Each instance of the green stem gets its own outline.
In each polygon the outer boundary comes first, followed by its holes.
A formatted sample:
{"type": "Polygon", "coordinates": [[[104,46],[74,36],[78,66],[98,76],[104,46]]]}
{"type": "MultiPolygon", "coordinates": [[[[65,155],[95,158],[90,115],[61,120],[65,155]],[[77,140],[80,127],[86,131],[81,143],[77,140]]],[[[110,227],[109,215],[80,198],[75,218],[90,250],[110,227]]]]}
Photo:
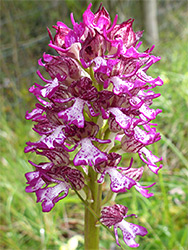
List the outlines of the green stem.
{"type": "Polygon", "coordinates": [[[97,222],[98,220],[97,225],[99,225],[103,227],[107,230],[110,235],[111,233],[111,235],[114,239],[115,241],[115,237],[113,232],[108,227],[101,223],[99,219],[100,219],[96,213],[92,210],[90,206],[88,206],[88,204],[79,193],[76,189],[75,190],[73,186],[73,188],[74,190],[77,195],[81,201],[82,201],[85,206],[96,219],[97,222]]]}
{"type": "Polygon", "coordinates": [[[85,240],[84,242],[85,246],[85,250],[99,250],[99,226],[96,226],[97,222],[97,220],[93,213],[91,213],[91,208],[97,216],[98,218],[100,217],[101,203],[101,196],[102,192],[101,185],[97,183],[97,173],[91,168],[93,167],[89,167],[88,180],[89,178],[88,185],[89,187],[91,192],[88,193],[87,202],[88,202],[86,207],[85,205],[85,226],[84,230],[85,240]]]}

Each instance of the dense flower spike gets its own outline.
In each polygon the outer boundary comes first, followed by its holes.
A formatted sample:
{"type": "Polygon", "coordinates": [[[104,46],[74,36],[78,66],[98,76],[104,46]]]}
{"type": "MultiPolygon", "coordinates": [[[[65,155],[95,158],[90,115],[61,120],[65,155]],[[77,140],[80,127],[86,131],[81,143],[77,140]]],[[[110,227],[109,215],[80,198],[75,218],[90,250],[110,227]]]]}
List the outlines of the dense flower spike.
{"type": "MultiPolygon", "coordinates": [[[[105,180],[106,176],[110,178],[110,187],[112,192],[119,193],[126,192],[134,187],[146,198],[152,197],[153,193],[149,193],[147,189],[155,184],[143,186],[139,183],[145,167],[132,168],[133,161],[132,159],[130,165],[121,167],[121,157],[116,151],[121,150],[125,153],[138,153],[142,161],[156,174],[163,165],[159,164],[162,159],[154,155],[146,147],[160,140],[160,135],[152,122],[162,110],[151,108],[153,101],[161,95],[152,90],[157,86],[161,86],[163,83],[160,77],[153,78],[146,73],[149,68],[161,58],[151,55],[154,46],[142,52],[138,51],[141,45],[140,41],[143,31],[133,32],[133,25],[134,20],[130,19],[117,25],[118,15],[112,21],[106,9],[101,4],[96,14],[91,11],[91,3],[83,14],[83,22],[76,23],[71,13],[72,28],[67,27],[64,23],[58,22],[53,28],[57,31],[54,37],[48,28],[50,40],[49,46],[57,51],[56,55],[44,54],[38,62],[49,75],[48,79],[44,78],[42,73],[38,70],[37,74],[44,82],[44,86],[36,83],[28,90],[37,98],[38,102],[32,112],[26,112],[26,119],[31,119],[35,124],[33,130],[41,137],[35,142],[26,142],[25,152],[34,152],[47,158],[47,162],[36,164],[30,161],[35,170],[26,174],[27,183],[26,192],[36,192],[37,201],[42,203],[43,212],[49,212],[57,202],[68,195],[69,189],[78,190],[84,188],[89,189],[91,185],[87,183],[89,178],[85,178],[89,172],[90,168],[95,171],[99,185],[105,180]]],[[[119,205],[115,205],[111,207],[103,207],[101,222],[110,228],[113,224],[118,245],[117,227],[122,230],[125,242],[128,246],[135,247],[139,245],[133,240],[138,235],[144,236],[147,232],[145,228],[123,221],[129,208],[119,205]]]]}

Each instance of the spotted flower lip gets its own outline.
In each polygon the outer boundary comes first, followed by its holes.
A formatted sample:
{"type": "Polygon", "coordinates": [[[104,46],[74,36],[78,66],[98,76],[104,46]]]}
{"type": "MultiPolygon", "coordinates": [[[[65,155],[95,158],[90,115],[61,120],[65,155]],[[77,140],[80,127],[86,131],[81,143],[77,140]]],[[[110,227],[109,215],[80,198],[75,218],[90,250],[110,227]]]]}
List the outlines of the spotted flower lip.
{"type": "Polygon", "coordinates": [[[68,195],[68,190],[69,192],[70,185],[65,183],[60,183],[53,187],[49,187],[48,189],[43,188],[36,191],[37,201],[42,203],[42,211],[44,212],[48,212],[53,208],[55,203],[56,203],[60,200],[64,198],[68,195]],[[57,196],[61,193],[64,192],[64,195],[60,197],[57,196]]]}
{"type": "Polygon", "coordinates": [[[128,222],[123,219],[127,217],[133,216],[137,217],[137,216],[133,214],[130,215],[126,215],[128,211],[128,208],[122,205],[116,204],[114,204],[116,205],[103,207],[101,214],[102,214],[100,220],[102,223],[108,227],[114,226],[114,230],[116,239],[116,243],[120,246],[118,239],[118,234],[117,230],[119,227],[123,234],[123,239],[126,244],[130,247],[134,247],[134,248],[139,246],[139,244],[135,242],[134,238],[135,240],[136,235],[144,236],[148,233],[146,229],[147,228],[142,227],[142,226],[131,223],[128,222]]]}
{"type": "MultiPolygon", "coordinates": [[[[83,114],[84,106],[88,104],[89,107],[89,104],[85,101],[79,98],[74,98],[75,102],[74,102],[73,106],[65,110],[59,112],[58,114],[59,118],[61,118],[63,119],[70,124],[75,124],[76,126],[81,128],[84,127],[84,121],[85,119],[83,114]]],[[[94,112],[91,106],[91,113],[95,113],[94,112]]]]}
{"type": "Polygon", "coordinates": [[[82,165],[87,165],[92,166],[92,162],[94,165],[107,160],[107,158],[106,154],[102,152],[92,144],[92,139],[85,138],[80,141],[81,147],[81,148],[77,154],[76,155],[73,161],[75,165],[75,166],[82,165]]]}
{"type": "MultiPolygon", "coordinates": [[[[101,175],[99,179],[98,178],[98,183],[102,183],[104,180],[105,175],[108,174],[110,177],[111,182],[110,186],[112,191],[116,193],[123,193],[132,188],[136,183],[133,179],[125,175],[118,171],[118,169],[122,169],[122,168],[117,166],[121,159],[120,155],[119,155],[115,153],[111,153],[107,156],[108,161],[107,161],[100,166],[100,164],[96,164],[95,168],[101,175]]],[[[130,167],[129,165],[128,169],[130,167]]]]}
{"type": "Polygon", "coordinates": [[[63,132],[62,131],[62,126],[59,126],[54,130],[52,134],[48,135],[43,135],[39,141],[37,142],[31,143],[33,142],[29,142],[26,144],[30,147],[37,148],[43,149],[46,148],[51,149],[55,148],[56,145],[60,145],[64,144],[66,138],[63,132]]]}

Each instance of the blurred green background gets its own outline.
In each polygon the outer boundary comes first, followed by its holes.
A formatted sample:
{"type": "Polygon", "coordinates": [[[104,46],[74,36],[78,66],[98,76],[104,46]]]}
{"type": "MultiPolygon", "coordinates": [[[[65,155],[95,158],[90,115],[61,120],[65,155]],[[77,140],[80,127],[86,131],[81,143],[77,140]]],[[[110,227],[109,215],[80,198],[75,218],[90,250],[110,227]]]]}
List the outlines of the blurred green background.
{"type": "MultiPolygon", "coordinates": [[[[35,73],[38,68],[37,60],[42,56],[43,52],[55,53],[48,45],[49,39],[46,27],[50,27],[60,20],[72,28],[69,15],[73,11],[75,20],[79,23],[82,19],[82,14],[90,2],[69,0],[61,1],[56,0],[52,1],[1,0],[1,48],[0,52],[1,64],[0,89],[1,93],[0,156],[1,169],[0,184],[1,191],[0,200],[0,232],[0,248],[10,250],[70,250],[78,249],[83,250],[83,215],[84,207],[72,192],[67,198],[57,204],[50,213],[41,213],[41,204],[35,204],[36,199],[35,194],[25,194],[25,173],[32,170],[27,161],[38,159],[35,155],[22,153],[27,140],[35,141],[37,138],[31,128],[33,123],[24,119],[26,110],[32,111],[36,100],[28,91],[29,87],[40,80],[35,73]]],[[[163,157],[164,167],[157,176],[148,171],[144,176],[142,184],[147,185],[158,182],[151,190],[156,195],[148,199],[142,197],[139,193],[132,190],[125,194],[117,195],[117,202],[129,207],[129,212],[137,214],[138,218],[133,223],[141,224],[147,228],[149,232],[148,236],[136,239],[140,244],[139,250],[188,250],[188,149],[188,39],[188,4],[186,0],[179,1],[159,0],[156,5],[158,37],[156,38],[154,54],[162,57],[161,61],[151,67],[149,73],[154,77],[160,76],[164,81],[164,85],[154,91],[162,93],[161,97],[155,100],[153,107],[163,109],[163,113],[157,116],[158,130],[162,136],[161,141],[149,148],[155,154],[163,157]]],[[[102,2],[113,19],[118,12],[119,16],[119,23],[131,17],[135,18],[134,31],[147,29],[142,39],[143,43],[140,50],[148,48],[151,37],[145,20],[146,15],[143,1],[127,0],[121,1],[109,0],[102,2]]],[[[101,235],[100,250],[110,250],[121,249],[114,245],[112,236],[102,228],[101,235]]],[[[93,1],[92,11],[94,12],[98,9],[100,1],[93,1]]],[[[141,166],[142,162],[135,156],[135,166],[141,166]]],[[[131,249],[126,246],[122,242],[122,249],[131,249]]]]}

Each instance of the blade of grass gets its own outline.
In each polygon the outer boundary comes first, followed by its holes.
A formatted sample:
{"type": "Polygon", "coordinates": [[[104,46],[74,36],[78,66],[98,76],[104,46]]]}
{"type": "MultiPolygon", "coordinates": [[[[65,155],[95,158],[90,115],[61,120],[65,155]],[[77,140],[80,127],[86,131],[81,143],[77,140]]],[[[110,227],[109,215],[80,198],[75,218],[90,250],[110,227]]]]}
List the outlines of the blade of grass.
{"type": "Polygon", "coordinates": [[[160,132],[161,136],[161,138],[169,147],[178,157],[182,162],[187,169],[188,169],[188,161],[184,156],[179,150],[172,142],[171,140],[167,138],[164,134],[160,132]]]}

